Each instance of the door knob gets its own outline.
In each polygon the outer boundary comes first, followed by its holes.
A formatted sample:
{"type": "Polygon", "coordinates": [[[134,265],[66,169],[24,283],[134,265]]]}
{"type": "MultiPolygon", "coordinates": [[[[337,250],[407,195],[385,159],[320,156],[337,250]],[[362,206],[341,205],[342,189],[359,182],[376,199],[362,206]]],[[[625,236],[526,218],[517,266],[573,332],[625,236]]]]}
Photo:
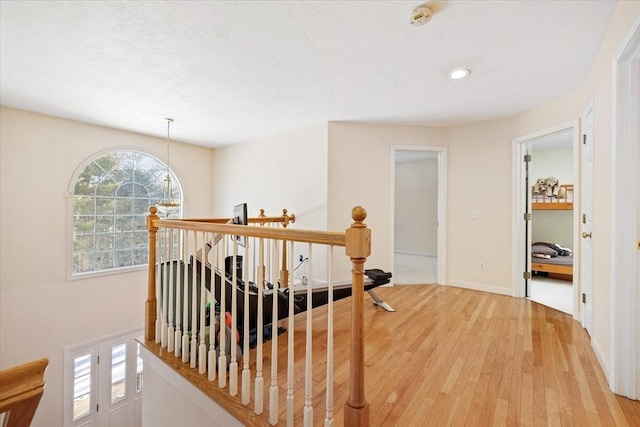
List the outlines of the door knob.
{"type": "Polygon", "coordinates": [[[592,236],[591,232],[587,233],[588,232],[582,232],[582,237],[585,238],[591,238],[592,236]]]}

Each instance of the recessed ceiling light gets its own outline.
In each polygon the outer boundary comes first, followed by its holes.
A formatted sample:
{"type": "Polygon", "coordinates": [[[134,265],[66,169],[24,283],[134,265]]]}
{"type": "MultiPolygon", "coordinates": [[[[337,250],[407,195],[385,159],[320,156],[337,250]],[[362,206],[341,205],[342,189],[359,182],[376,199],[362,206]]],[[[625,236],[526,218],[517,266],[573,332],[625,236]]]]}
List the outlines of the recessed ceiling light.
{"type": "Polygon", "coordinates": [[[472,72],[468,69],[458,69],[451,72],[450,77],[452,79],[461,79],[469,75],[472,72]]]}

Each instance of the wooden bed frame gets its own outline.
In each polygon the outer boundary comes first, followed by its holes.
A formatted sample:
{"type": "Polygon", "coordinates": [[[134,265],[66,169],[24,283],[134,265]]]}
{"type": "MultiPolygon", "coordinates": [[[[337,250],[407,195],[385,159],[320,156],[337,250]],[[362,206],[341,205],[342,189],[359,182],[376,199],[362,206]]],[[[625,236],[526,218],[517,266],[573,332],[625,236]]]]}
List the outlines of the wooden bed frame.
{"type": "Polygon", "coordinates": [[[573,266],[540,263],[532,260],[531,267],[531,271],[544,272],[549,274],[548,278],[556,278],[554,279],[573,281],[573,266]]]}
{"type": "Polygon", "coordinates": [[[532,210],[573,210],[574,192],[574,184],[562,184],[560,187],[560,193],[563,197],[550,197],[541,195],[533,194],[533,186],[532,189],[532,210]]]}

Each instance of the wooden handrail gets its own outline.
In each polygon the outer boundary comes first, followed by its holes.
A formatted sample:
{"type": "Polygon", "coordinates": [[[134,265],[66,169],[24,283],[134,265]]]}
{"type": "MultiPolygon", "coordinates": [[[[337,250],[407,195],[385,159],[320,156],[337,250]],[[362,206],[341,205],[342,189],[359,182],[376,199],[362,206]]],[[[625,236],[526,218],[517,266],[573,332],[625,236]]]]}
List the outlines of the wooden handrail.
{"type": "Polygon", "coordinates": [[[2,427],[27,427],[30,425],[45,388],[44,374],[49,362],[46,358],[38,360],[4,370],[0,372],[0,413],[5,413],[5,419],[2,427]]]}
{"type": "MultiPolygon", "coordinates": [[[[158,208],[151,205],[147,219],[147,229],[149,233],[148,276],[148,287],[147,298],[145,302],[145,339],[153,341],[156,337],[157,300],[156,295],[156,247],[157,231],[162,227],[186,230],[245,236],[328,244],[339,246],[344,246],[344,233],[331,233],[306,230],[293,230],[284,228],[280,229],[261,227],[248,227],[244,225],[236,225],[228,224],[230,218],[195,219],[160,219],[157,214],[158,208]]],[[[287,214],[287,209],[283,209],[283,215],[276,217],[268,217],[264,215],[264,210],[260,209],[260,217],[248,219],[250,223],[264,224],[269,223],[280,223],[285,227],[289,224],[295,222],[295,214],[287,214]]]]}
{"type": "Polygon", "coordinates": [[[240,225],[200,222],[188,220],[168,220],[149,217],[150,226],[156,229],[161,227],[166,228],[224,234],[246,236],[266,239],[270,239],[339,246],[345,246],[345,232],[335,232],[299,229],[256,227],[251,227],[240,225]]]}

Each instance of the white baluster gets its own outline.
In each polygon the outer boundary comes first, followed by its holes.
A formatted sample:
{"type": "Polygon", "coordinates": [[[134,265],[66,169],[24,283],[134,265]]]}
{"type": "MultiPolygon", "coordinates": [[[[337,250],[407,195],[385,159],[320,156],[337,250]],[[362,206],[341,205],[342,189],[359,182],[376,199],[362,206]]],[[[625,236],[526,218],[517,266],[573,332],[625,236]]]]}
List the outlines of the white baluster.
{"type": "Polygon", "coordinates": [[[294,409],[294,313],[294,279],[293,260],[294,249],[293,242],[289,242],[289,263],[288,267],[289,273],[288,275],[289,279],[288,287],[289,291],[288,308],[288,324],[287,373],[287,395],[286,399],[287,405],[287,426],[292,427],[293,425],[294,409]]]}
{"type": "Polygon", "coordinates": [[[329,258],[327,267],[328,289],[328,309],[327,332],[327,337],[326,390],[326,404],[325,427],[331,427],[334,425],[333,410],[333,328],[334,324],[333,299],[332,265],[333,261],[333,246],[329,246],[329,258]]]}
{"type": "Polygon", "coordinates": [[[237,236],[233,241],[232,270],[231,275],[232,279],[231,314],[232,318],[231,333],[231,347],[230,352],[231,358],[229,368],[229,394],[233,396],[237,395],[238,383],[237,342],[237,285],[238,281],[236,263],[237,265],[238,245],[237,236]]]}
{"type": "Polygon", "coordinates": [[[244,277],[244,303],[243,336],[243,360],[242,383],[242,392],[241,401],[243,405],[247,405],[250,400],[250,385],[249,352],[250,347],[249,338],[249,283],[250,279],[249,275],[250,269],[249,256],[251,239],[247,236],[245,239],[245,247],[243,263],[244,263],[243,271],[244,277]]]}
{"type": "Polygon", "coordinates": [[[217,320],[216,322],[215,309],[216,302],[215,297],[216,276],[215,273],[217,265],[218,255],[218,249],[215,243],[215,236],[214,234],[212,244],[212,256],[211,269],[212,273],[211,278],[211,294],[213,300],[210,309],[210,343],[208,357],[208,380],[213,382],[216,378],[217,364],[215,347],[217,320]]]}
{"type": "Polygon", "coordinates": [[[161,274],[162,263],[161,261],[162,257],[160,248],[162,247],[162,231],[156,234],[159,236],[157,240],[155,249],[156,253],[156,264],[155,268],[156,284],[156,311],[155,334],[155,343],[159,344],[161,343],[162,329],[162,323],[161,318],[162,312],[162,308],[161,304],[162,300],[162,285],[161,274]]]}
{"type": "Polygon", "coordinates": [[[303,423],[305,427],[313,427],[312,387],[312,291],[313,275],[312,268],[313,264],[312,251],[312,245],[309,244],[307,287],[307,304],[306,321],[305,376],[305,400],[303,416],[303,423]]]}
{"type": "Polygon", "coordinates": [[[219,347],[218,368],[219,375],[218,378],[218,386],[223,389],[226,385],[227,371],[226,342],[226,320],[225,316],[226,312],[226,266],[225,259],[227,255],[227,238],[225,235],[222,240],[221,277],[220,308],[220,330],[219,347]]]}
{"type": "Polygon", "coordinates": [[[271,337],[272,341],[271,350],[271,374],[270,397],[270,407],[269,414],[270,424],[275,425],[278,421],[278,393],[277,380],[278,370],[277,366],[278,362],[278,306],[279,279],[278,277],[279,263],[279,249],[278,241],[274,239],[272,244],[271,280],[273,285],[272,302],[271,337]]]}
{"type": "Polygon", "coordinates": [[[169,245],[168,258],[169,274],[167,278],[168,280],[168,317],[167,340],[167,351],[171,353],[174,351],[174,337],[175,331],[173,322],[174,312],[174,299],[173,295],[176,284],[174,281],[174,263],[173,242],[174,230],[169,228],[169,245]]]}
{"type": "Polygon", "coordinates": [[[175,305],[176,309],[176,313],[175,320],[176,326],[174,338],[174,357],[181,357],[181,339],[182,335],[181,326],[181,311],[182,307],[181,302],[181,293],[183,288],[184,278],[183,271],[185,267],[184,259],[185,261],[184,245],[180,236],[186,234],[183,230],[178,230],[178,240],[181,245],[179,249],[180,256],[177,262],[177,274],[175,288],[176,286],[176,301],[175,305]]]}
{"type": "Polygon", "coordinates": [[[169,229],[163,229],[163,236],[164,234],[163,242],[164,244],[162,261],[163,263],[163,280],[162,284],[163,294],[162,302],[163,300],[162,321],[162,328],[161,347],[166,349],[167,345],[167,338],[168,324],[167,320],[168,302],[168,284],[169,266],[167,262],[168,254],[168,233],[169,229]]]}
{"type": "Polygon", "coordinates": [[[195,369],[197,358],[197,306],[198,308],[196,294],[197,289],[196,285],[197,279],[196,261],[197,255],[198,233],[194,231],[194,247],[193,251],[192,274],[191,299],[191,325],[190,332],[191,336],[190,351],[190,367],[195,369]]]}
{"type": "Polygon", "coordinates": [[[199,352],[199,359],[198,370],[200,374],[204,374],[206,371],[207,356],[206,351],[206,279],[206,264],[207,258],[205,254],[205,249],[207,240],[205,231],[202,233],[203,243],[201,251],[202,256],[201,263],[200,292],[200,305],[199,309],[200,315],[200,325],[198,334],[200,339],[199,352]]]}
{"type": "Polygon", "coordinates": [[[255,389],[255,397],[254,402],[256,414],[261,414],[263,411],[263,393],[264,381],[262,373],[263,363],[263,353],[262,349],[263,339],[263,303],[264,271],[264,238],[259,238],[258,271],[258,280],[257,284],[258,288],[258,302],[257,325],[257,345],[255,389]]]}
{"type": "Polygon", "coordinates": [[[184,250],[184,258],[185,264],[183,270],[183,283],[182,287],[184,296],[183,301],[183,319],[182,342],[182,362],[185,363],[189,361],[189,352],[188,319],[189,310],[188,309],[189,282],[188,277],[189,272],[187,267],[188,253],[189,233],[188,229],[185,233],[184,250]]]}

